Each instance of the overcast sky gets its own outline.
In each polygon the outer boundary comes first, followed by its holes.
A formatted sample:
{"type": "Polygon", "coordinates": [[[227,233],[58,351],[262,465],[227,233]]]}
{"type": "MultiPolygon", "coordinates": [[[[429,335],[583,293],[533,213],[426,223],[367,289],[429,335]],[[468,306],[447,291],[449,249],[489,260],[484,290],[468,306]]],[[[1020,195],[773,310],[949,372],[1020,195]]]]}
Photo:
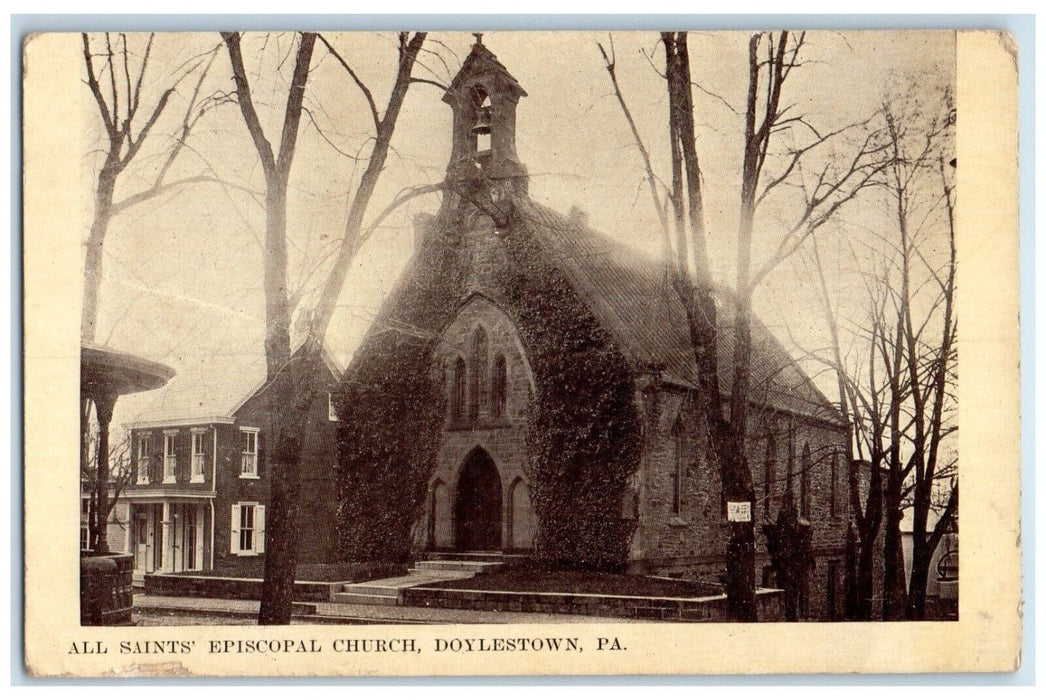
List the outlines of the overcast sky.
{"type": "MultiPolygon", "coordinates": [[[[245,367],[261,357],[264,303],[261,286],[264,213],[250,197],[235,189],[205,183],[131,209],[114,219],[107,239],[98,341],[185,369],[219,355],[224,368],[241,356],[245,367]]],[[[642,165],[615,100],[596,43],[609,41],[606,33],[490,33],[482,39],[530,94],[519,101],[517,151],[531,173],[530,196],[563,212],[575,205],[588,212],[590,225],[653,255],[658,247],[657,218],[643,183],[642,165]]],[[[352,157],[367,152],[371,118],[361,93],[323,45],[317,43],[306,93],[306,115],[292,172],[288,224],[292,239],[291,282],[294,286],[339,235],[361,167],[352,157]]],[[[788,81],[783,99],[821,130],[867,119],[885,94],[910,80],[951,85],[955,75],[953,33],[819,32],[808,35],[804,64],[788,81]]],[[[747,83],[747,33],[693,32],[690,41],[698,130],[714,271],[719,280],[732,285],[742,149],[742,111],[747,83]]],[[[348,360],[409,253],[411,215],[438,209],[433,196],[413,201],[388,221],[354,263],[327,341],[340,359],[348,360]]],[[[440,181],[450,153],[450,110],[436,87],[418,84],[410,89],[393,141],[394,150],[368,214],[373,218],[401,188],[440,181]]],[[[668,180],[665,85],[655,71],[664,64],[656,33],[613,34],[622,88],[662,175],[668,180]]],[[[259,191],[264,185],[257,158],[237,107],[228,103],[209,112],[199,124],[171,177],[209,173],[259,191]]],[[[756,311],[790,348],[790,338],[811,349],[825,345],[827,334],[808,274],[798,258],[778,269],[755,294],[756,311]]],[[[293,65],[294,34],[246,36],[243,48],[256,102],[271,141],[277,140],[288,78],[293,65]]],[[[890,227],[883,201],[873,196],[849,206],[821,235],[833,272],[833,291],[844,303],[855,282],[844,243],[865,231],[890,227]]],[[[384,105],[395,69],[396,46],[393,34],[361,33],[327,36],[384,105]]],[[[150,107],[167,79],[220,42],[214,34],[170,34],[157,37],[146,79],[145,104],[150,107]]],[[[127,196],[151,181],[184,110],[191,85],[185,80],[116,197],[127,196]]],[[[446,83],[467,54],[474,37],[461,33],[431,34],[416,75],[446,83]]],[[[96,107],[85,85],[83,92],[84,235],[89,227],[92,184],[97,171],[102,134],[96,107]]],[[[772,235],[795,202],[786,197],[767,206],[757,231],[754,258],[763,259],[777,239],[772,235]]],[[[205,95],[233,89],[228,58],[223,46],[217,53],[203,90],[205,95]]],[[[148,402],[145,396],[123,402],[116,419],[129,420],[148,402]]],[[[809,134],[782,133],[777,147],[790,148],[809,134]]],[[[819,377],[818,384],[831,398],[834,381],[819,377]]],[[[132,36],[129,43],[140,53],[142,37],[132,36]]],[[[847,152],[844,140],[833,155],[847,152]]]]}

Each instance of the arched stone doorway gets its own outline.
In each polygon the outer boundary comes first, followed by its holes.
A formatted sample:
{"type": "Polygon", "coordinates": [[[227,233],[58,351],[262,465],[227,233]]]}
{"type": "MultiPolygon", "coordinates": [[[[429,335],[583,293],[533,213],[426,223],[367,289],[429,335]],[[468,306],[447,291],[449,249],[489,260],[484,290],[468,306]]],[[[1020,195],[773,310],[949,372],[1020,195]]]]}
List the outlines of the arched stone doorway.
{"type": "Polygon", "coordinates": [[[502,549],[502,493],[500,475],[491,457],[482,448],[477,448],[469,454],[459,473],[455,505],[455,540],[457,549],[462,551],[497,550],[502,549]]]}

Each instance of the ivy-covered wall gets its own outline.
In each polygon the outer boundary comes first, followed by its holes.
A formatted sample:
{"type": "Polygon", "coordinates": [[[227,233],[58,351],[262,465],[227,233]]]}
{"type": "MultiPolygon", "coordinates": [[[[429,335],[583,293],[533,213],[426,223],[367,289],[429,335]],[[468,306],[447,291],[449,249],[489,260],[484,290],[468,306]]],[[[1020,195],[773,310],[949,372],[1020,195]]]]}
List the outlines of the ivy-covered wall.
{"type": "Polygon", "coordinates": [[[494,280],[506,311],[514,318],[534,375],[537,392],[528,419],[527,441],[534,508],[538,519],[537,555],[545,562],[561,568],[616,570],[624,568],[636,521],[622,518],[622,500],[630,477],[639,467],[642,444],[641,428],[634,401],[635,384],[632,368],[568,281],[530,234],[528,221],[515,220],[503,240],[506,263],[494,272],[494,280]]]}
{"type": "Polygon", "coordinates": [[[334,398],[340,421],[336,478],[339,502],[338,523],[339,559],[346,561],[406,561],[411,554],[412,530],[422,513],[429,475],[435,467],[438,446],[445,420],[446,398],[434,361],[439,329],[450,321],[463,290],[463,268],[458,247],[445,240],[428,237],[359,350],[334,398]]]}
{"type": "Polygon", "coordinates": [[[498,305],[514,322],[534,377],[535,396],[526,417],[527,476],[538,526],[535,553],[544,563],[563,568],[623,570],[636,520],[622,518],[622,500],[629,479],[639,467],[642,444],[641,426],[634,402],[634,371],[560,270],[533,238],[527,220],[515,219],[502,231],[463,235],[458,223],[434,224],[415,263],[376,321],[377,325],[357,355],[336,399],[341,418],[339,481],[341,557],[346,560],[401,559],[409,558],[413,527],[422,520],[427,485],[435,467],[446,416],[444,382],[433,354],[439,338],[470,293],[479,291],[498,305]]]}

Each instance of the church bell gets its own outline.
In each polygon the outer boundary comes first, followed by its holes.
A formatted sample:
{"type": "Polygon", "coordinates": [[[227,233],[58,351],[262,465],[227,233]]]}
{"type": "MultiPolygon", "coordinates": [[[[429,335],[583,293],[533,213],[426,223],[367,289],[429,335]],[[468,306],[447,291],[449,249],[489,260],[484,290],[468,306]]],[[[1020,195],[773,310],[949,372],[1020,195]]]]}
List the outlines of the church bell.
{"type": "Polygon", "coordinates": [[[475,135],[486,135],[491,133],[491,108],[488,104],[479,108],[476,121],[471,131],[475,135]]]}

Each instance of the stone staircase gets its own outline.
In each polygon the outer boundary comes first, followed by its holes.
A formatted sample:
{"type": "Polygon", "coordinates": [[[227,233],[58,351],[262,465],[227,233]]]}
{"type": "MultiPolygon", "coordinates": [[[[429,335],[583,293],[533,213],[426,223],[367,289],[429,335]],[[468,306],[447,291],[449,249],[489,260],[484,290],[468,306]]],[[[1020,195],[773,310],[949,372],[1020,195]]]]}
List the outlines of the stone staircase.
{"type": "Polygon", "coordinates": [[[395,606],[402,603],[402,590],[416,586],[427,586],[445,581],[469,578],[478,573],[494,571],[506,565],[505,556],[498,552],[477,552],[473,553],[428,553],[410,568],[407,575],[358,583],[343,584],[341,591],[332,594],[332,602],[362,605],[376,605],[395,606]]]}

